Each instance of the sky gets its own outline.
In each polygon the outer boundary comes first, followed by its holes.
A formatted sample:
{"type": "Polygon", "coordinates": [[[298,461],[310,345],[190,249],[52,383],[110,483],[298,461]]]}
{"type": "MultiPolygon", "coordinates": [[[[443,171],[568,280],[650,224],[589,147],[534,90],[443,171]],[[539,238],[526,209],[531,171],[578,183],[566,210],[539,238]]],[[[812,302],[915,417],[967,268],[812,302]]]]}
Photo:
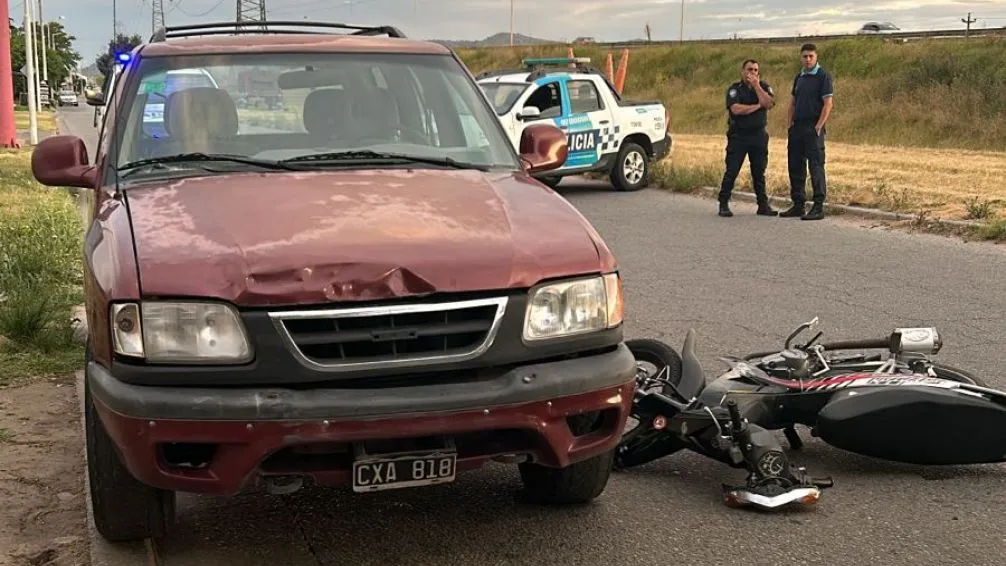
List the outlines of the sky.
{"type": "MultiPolygon", "coordinates": [[[[963,20],[970,10],[976,28],[1006,26],[1006,0],[749,0],[684,0],[684,22],[681,0],[514,0],[514,32],[559,41],[588,35],[601,42],[645,38],[644,25],[650,24],[652,40],[678,39],[682,26],[685,39],[809,35],[854,32],[867,21],[891,21],[904,30],[964,28],[963,20]]],[[[315,19],[340,22],[396,25],[411,37],[434,39],[481,39],[491,34],[510,31],[510,0],[265,0],[269,19],[315,19]]],[[[76,47],[83,57],[83,66],[89,65],[112,37],[112,0],[41,0],[44,19],[66,18],[61,21],[77,39],[76,47]]],[[[163,0],[168,25],[212,21],[234,21],[237,0],[163,0]]],[[[126,33],[138,33],[146,39],[151,33],[152,0],[116,0],[117,19],[126,33]]],[[[21,25],[25,0],[7,0],[14,23],[21,25]]]]}

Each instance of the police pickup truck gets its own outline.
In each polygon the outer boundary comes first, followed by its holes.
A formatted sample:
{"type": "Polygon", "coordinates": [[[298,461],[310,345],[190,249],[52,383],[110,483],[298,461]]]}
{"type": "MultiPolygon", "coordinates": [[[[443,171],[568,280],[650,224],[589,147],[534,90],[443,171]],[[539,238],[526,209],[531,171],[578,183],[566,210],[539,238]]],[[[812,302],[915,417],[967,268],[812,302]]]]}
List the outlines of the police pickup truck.
{"type": "Polygon", "coordinates": [[[538,178],[551,187],[557,186],[562,177],[593,172],[608,174],[615,189],[635,192],[648,184],[650,163],[667,155],[671,147],[668,111],[660,101],[630,101],[623,98],[603,73],[589,65],[590,58],[524,58],[521,70],[490,70],[477,75],[476,79],[499,117],[513,144],[517,146],[525,127],[548,120],[568,134],[568,157],[563,166],[538,178]]]}

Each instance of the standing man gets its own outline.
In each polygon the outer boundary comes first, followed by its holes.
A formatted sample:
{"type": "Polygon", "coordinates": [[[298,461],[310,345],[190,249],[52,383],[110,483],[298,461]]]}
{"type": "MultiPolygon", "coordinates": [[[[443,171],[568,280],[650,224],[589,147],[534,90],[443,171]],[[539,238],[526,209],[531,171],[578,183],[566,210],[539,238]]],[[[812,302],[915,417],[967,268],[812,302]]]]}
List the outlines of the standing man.
{"type": "Polygon", "coordinates": [[[726,168],[719,195],[719,217],[733,217],[729,203],[734,184],[745,158],[749,160],[753,186],[758,205],[757,215],[774,216],[778,214],[768,203],[765,179],[768,155],[767,111],[774,106],[774,93],[770,85],[760,79],[759,62],[750,58],[741,65],[741,80],[730,85],[727,91],[726,102],[728,113],[728,123],[726,157],[726,168]]]}
{"type": "Polygon", "coordinates": [[[827,192],[825,169],[825,147],[826,125],[833,107],[833,83],[831,75],[819,65],[816,45],[806,44],[801,47],[802,69],[794,79],[789,110],[788,163],[791,191],[792,207],[782,213],[782,217],[800,217],[804,220],[818,220],[824,218],[823,207],[827,192]],[[813,204],[809,212],[805,210],[806,196],[805,189],[808,163],[813,191],[813,204]]]}

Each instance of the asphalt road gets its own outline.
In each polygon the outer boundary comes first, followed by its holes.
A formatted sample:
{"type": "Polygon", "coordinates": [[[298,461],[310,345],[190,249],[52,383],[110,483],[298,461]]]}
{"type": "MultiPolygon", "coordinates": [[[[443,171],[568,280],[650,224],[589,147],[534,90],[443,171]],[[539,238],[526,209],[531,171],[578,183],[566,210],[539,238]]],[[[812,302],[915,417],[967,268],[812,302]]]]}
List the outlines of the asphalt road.
{"type": "MultiPolygon", "coordinates": [[[[312,489],[281,498],[255,494],[231,499],[179,497],[178,523],[171,537],[156,546],[162,564],[173,566],[367,564],[715,564],[742,560],[746,564],[1005,564],[1006,555],[1006,466],[924,469],[851,456],[804,437],[807,448],[792,456],[816,475],[830,474],[837,482],[815,509],[773,514],[729,510],[719,502],[720,483],[742,480],[742,473],[686,453],[613,477],[605,494],[590,507],[542,510],[515,502],[520,482],[515,467],[495,465],[461,477],[455,485],[360,497],[343,491],[312,489]]],[[[829,338],[881,337],[898,325],[936,325],[945,337],[944,361],[974,370],[996,387],[1006,387],[1006,248],[870,228],[833,218],[820,222],[755,217],[751,205],[737,203],[733,219],[717,218],[713,201],[652,190],[619,195],[602,185],[567,181],[559,189],[592,221],[620,259],[627,287],[629,337],[659,337],[679,347],[688,326],[699,332],[698,351],[707,371],[719,371],[718,355],[761,350],[779,346],[793,327],[818,315],[829,338]]],[[[89,109],[66,111],[67,124],[94,146],[89,109]]]]}

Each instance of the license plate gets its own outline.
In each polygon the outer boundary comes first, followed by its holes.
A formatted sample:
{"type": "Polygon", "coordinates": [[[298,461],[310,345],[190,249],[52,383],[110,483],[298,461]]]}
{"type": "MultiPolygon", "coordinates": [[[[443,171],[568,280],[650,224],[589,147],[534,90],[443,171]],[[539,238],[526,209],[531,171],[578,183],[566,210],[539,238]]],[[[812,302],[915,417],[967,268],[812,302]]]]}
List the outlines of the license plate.
{"type": "Polygon", "coordinates": [[[419,454],[385,457],[377,457],[369,456],[353,463],[353,491],[364,492],[406,488],[454,482],[456,470],[456,453],[434,453],[432,454],[419,454]]]}

